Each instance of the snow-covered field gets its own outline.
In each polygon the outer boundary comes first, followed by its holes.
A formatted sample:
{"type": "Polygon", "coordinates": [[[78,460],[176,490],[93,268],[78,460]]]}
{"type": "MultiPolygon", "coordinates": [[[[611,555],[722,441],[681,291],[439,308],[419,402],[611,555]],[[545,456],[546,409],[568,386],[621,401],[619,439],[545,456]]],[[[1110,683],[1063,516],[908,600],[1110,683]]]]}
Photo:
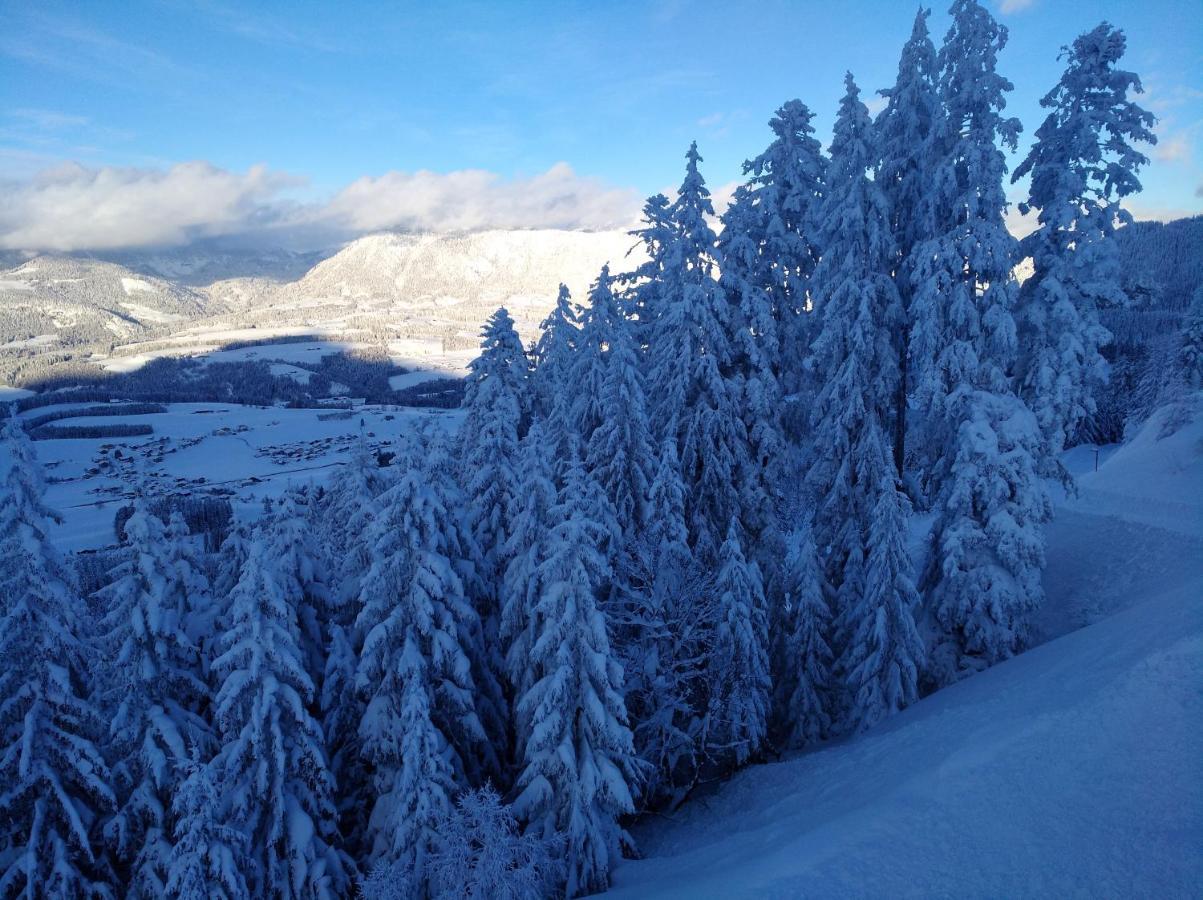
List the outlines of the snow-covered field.
{"type": "MultiPolygon", "coordinates": [[[[119,417],[71,418],[55,424],[68,425],[149,424],[155,434],[143,437],[38,441],[36,448],[49,480],[47,503],[63,516],[51,533],[59,548],[70,551],[101,547],[114,542],[113,521],[117,510],[137,494],[187,493],[196,496],[225,496],[243,510],[294,485],[326,480],[343,461],[361,426],[371,446],[385,448],[420,420],[457,421],[459,413],[362,405],[352,411],[243,406],[235,404],[169,404],[166,413],[119,417]]],[[[34,410],[29,417],[46,411],[34,410]]]]}
{"type": "Polygon", "coordinates": [[[1126,446],[1102,451],[1097,474],[1089,447],[1072,452],[1068,463],[1079,472],[1079,497],[1062,500],[1049,534],[1046,605],[1041,622],[1046,644],[926,699],[862,736],[739,773],[719,790],[636,830],[643,859],[625,863],[616,870],[614,896],[699,898],[852,897],[1197,897],[1203,881],[1203,488],[1203,420],[1158,441],[1165,410],[1126,446]]]}

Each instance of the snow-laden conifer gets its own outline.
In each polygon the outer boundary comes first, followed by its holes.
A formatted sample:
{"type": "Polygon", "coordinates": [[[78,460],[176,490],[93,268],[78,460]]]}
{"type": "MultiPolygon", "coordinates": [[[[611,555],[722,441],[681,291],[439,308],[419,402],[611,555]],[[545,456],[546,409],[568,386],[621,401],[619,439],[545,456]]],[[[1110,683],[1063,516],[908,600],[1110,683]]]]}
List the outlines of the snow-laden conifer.
{"type": "Polygon", "coordinates": [[[248,868],[245,874],[253,896],[343,896],[350,883],[343,856],[337,851],[337,818],[322,729],[311,713],[317,691],[307,668],[297,604],[304,602],[304,590],[291,549],[296,544],[291,521],[274,516],[255,531],[241,577],[231,597],[229,630],[222,636],[214,669],[220,685],[215,700],[215,716],[221,747],[213,763],[213,776],[223,795],[222,821],[246,835],[248,868]]]}
{"type": "Polygon", "coordinates": [[[715,277],[715,236],[708,220],[714,215],[709,193],[698,167],[701,158],[694,144],[687,154],[686,174],[671,212],[677,233],[666,252],[665,267],[658,286],[660,313],[652,323],[647,384],[652,403],[650,411],[659,441],[669,435],[676,440],[686,494],[686,521],[693,551],[703,558],[715,560],[732,514],[740,514],[748,452],[746,430],[739,406],[739,383],[728,375],[733,359],[731,309],[715,277]]]}
{"type": "Polygon", "coordinates": [[[522,750],[522,770],[518,780],[515,812],[535,835],[549,838],[562,834],[567,868],[566,892],[569,897],[601,890],[608,885],[610,868],[618,860],[624,835],[616,819],[633,810],[630,782],[635,773],[633,748],[622,697],[622,673],[609,645],[606,622],[596,602],[598,588],[609,575],[602,547],[608,536],[592,508],[586,473],[573,446],[563,486],[551,516],[554,523],[541,579],[544,585],[533,611],[536,638],[530,653],[533,680],[528,691],[518,700],[519,714],[529,725],[529,735],[522,750]]]}
{"type": "Polygon", "coordinates": [[[182,768],[193,753],[211,754],[213,735],[204,715],[210,699],[206,675],[192,622],[196,611],[205,616],[209,606],[208,585],[183,543],[189,539],[182,518],[174,515],[170,531],[139,501],[124,528],[130,544],[130,558],[114,569],[112,581],[95,596],[105,611],[101,624],[106,663],[103,681],[109,729],[107,744],[117,808],[104,827],[105,838],[124,874],[124,896],[156,898],[164,894],[172,845],[171,808],[182,768]]]}
{"type": "Polygon", "coordinates": [[[193,757],[178,772],[179,786],[174,795],[172,810],[175,823],[173,844],[168,861],[168,875],[163,895],[182,900],[250,900],[245,874],[248,865],[246,855],[247,834],[223,822],[223,803],[210,766],[193,757]]]}
{"type": "Polygon", "coordinates": [[[396,461],[402,467],[399,481],[380,497],[380,509],[373,526],[373,563],[362,584],[362,607],[357,626],[365,636],[356,681],[365,705],[359,731],[362,753],[370,765],[375,798],[368,825],[371,863],[402,866],[419,886],[425,883],[425,860],[438,843],[437,822],[446,812],[456,791],[465,786],[464,758],[484,754],[486,739],[476,708],[471,656],[463,638],[472,631],[475,614],[456,566],[457,519],[422,470],[415,441],[396,461]]]}
{"type": "Polygon", "coordinates": [[[914,289],[913,277],[921,258],[915,252],[939,235],[938,196],[934,181],[939,169],[944,110],[939,92],[937,53],[926,26],[930,10],[918,9],[910,36],[902,50],[894,86],[879,92],[886,100],[886,105],[875,121],[876,151],[875,179],[887,201],[893,244],[891,267],[904,315],[898,325],[899,379],[893,413],[893,450],[896,467],[905,478],[909,394],[911,299],[914,289]]]}
{"type": "Polygon", "coordinates": [[[946,108],[943,156],[936,182],[943,232],[923,250],[913,298],[912,351],[917,368],[916,401],[930,413],[921,455],[937,513],[923,586],[927,616],[937,623],[930,669],[932,681],[943,683],[1017,652],[1026,643],[1032,613],[1041,603],[1040,570],[1043,564],[1042,523],[1050,517],[1050,502],[1037,474],[1042,442],[1034,415],[1014,392],[1009,376],[1018,351],[1014,319],[1016,242],[1005,227],[1005,159],[999,144],[1014,149],[1020,124],[1002,116],[1010,83],[996,72],[997,56],[1008,34],[976,0],[954,0],[952,24],[939,55],[941,92],[946,108]]]}
{"type": "MultiPolygon", "coordinates": [[[[762,154],[744,163],[744,174],[750,177],[747,199],[755,211],[751,221],[754,239],[760,249],[760,263],[752,278],[766,294],[775,322],[772,334],[779,344],[774,350],[769,339],[761,342],[764,353],[787,393],[796,393],[804,381],[803,365],[813,331],[808,298],[808,281],[820,256],[815,217],[821,200],[826,163],[812,125],[813,113],[800,101],[794,98],[781,106],[769,122],[775,138],[762,154]]],[[[769,337],[766,324],[758,326],[769,337]]]]}
{"type": "Polygon", "coordinates": [[[21,422],[14,412],[5,422],[0,450],[0,639],[0,895],[34,897],[115,897],[118,893],[111,882],[97,827],[99,818],[114,805],[107,766],[96,743],[103,727],[90,695],[93,675],[88,664],[96,651],[89,645],[86,606],[76,592],[73,578],[47,537],[48,522],[55,516],[44,504],[41,470],[21,422]]]}
{"type": "Polygon", "coordinates": [[[539,337],[531,353],[534,370],[531,376],[533,413],[544,420],[550,418],[567,384],[574,357],[579,330],[579,308],[573,303],[568,288],[561,283],[555,305],[541,324],[539,337]]]}
{"type": "Polygon", "coordinates": [[[733,516],[720,551],[714,587],[717,619],[711,660],[706,673],[711,683],[709,715],[713,721],[709,737],[715,745],[717,758],[741,765],[759,752],[766,738],[771,687],[768,654],[768,621],[761,575],[755,562],[747,559],[744,553],[738,519],[733,516]]]}
{"type": "MultiPolygon", "coordinates": [[[[505,575],[501,619],[501,639],[505,654],[505,667],[513,697],[525,696],[532,683],[535,672],[530,663],[530,652],[537,637],[534,612],[543,590],[543,564],[547,555],[552,524],[551,513],[557,502],[551,444],[541,424],[536,421],[523,439],[519,465],[522,478],[517,509],[507,551],[509,559],[505,575]]],[[[515,711],[514,729],[517,745],[523,746],[530,730],[520,709],[515,711]]]]}
{"type": "Polygon", "coordinates": [[[786,555],[783,566],[782,612],[775,620],[780,631],[776,639],[778,673],[775,681],[778,691],[779,725],[787,743],[793,746],[807,746],[829,735],[832,723],[833,656],[830,644],[832,629],[831,613],[822,572],[809,523],[803,521],[785,536],[786,555]]]}
{"type": "Polygon", "coordinates": [[[1130,92],[1141,93],[1141,82],[1134,73],[1116,68],[1127,46],[1123,32],[1105,23],[1078,37],[1063,53],[1068,62],[1059,82],[1040,102],[1050,113],[1035,133],[1036,142],[1011,181],[1030,175],[1028,199],[1019,209],[1037,211],[1039,227],[1023,241],[1023,255],[1032,257],[1034,272],[1021,286],[1017,313],[1020,349],[1016,374],[1019,394],[1035,414],[1041,430],[1042,450],[1039,460],[1041,475],[1070,478],[1059,457],[1084,419],[1095,411],[1095,393],[1106,379],[1107,365],[1099,351],[1111,338],[1099,320],[1099,307],[1125,305],[1114,228],[1131,220],[1119,202],[1142,188],[1136,173],[1149,161],[1132,143],[1155,143],[1154,117],[1127,98],[1130,92]]]}
{"type": "MultiPolygon", "coordinates": [[[[606,351],[599,398],[600,422],[589,438],[586,448],[586,467],[609,500],[624,538],[629,542],[645,526],[647,494],[654,473],[655,457],[643,378],[632,325],[614,305],[605,333],[606,351]]],[[[599,287],[612,281],[606,266],[598,280],[599,287]]],[[[573,390],[579,389],[581,385],[574,383],[573,390]]]]}

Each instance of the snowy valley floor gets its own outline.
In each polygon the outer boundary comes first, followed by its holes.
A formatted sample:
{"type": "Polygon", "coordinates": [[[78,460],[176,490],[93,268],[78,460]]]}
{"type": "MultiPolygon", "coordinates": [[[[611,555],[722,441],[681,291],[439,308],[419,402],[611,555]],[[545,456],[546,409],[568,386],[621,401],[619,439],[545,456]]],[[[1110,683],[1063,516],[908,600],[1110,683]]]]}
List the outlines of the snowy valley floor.
{"type": "Polygon", "coordinates": [[[1040,624],[1045,644],[923,701],[863,736],[742,772],[710,797],[694,800],[668,820],[649,823],[635,833],[645,859],[624,863],[615,874],[615,897],[1198,897],[1203,876],[1203,420],[1159,441],[1160,415],[1129,443],[1105,457],[1096,474],[1092,451],[1069,456],[1068,464],[1079,471],[1079,495],[1062,501],[1049,532],[1047,600],[1040,624]]]}

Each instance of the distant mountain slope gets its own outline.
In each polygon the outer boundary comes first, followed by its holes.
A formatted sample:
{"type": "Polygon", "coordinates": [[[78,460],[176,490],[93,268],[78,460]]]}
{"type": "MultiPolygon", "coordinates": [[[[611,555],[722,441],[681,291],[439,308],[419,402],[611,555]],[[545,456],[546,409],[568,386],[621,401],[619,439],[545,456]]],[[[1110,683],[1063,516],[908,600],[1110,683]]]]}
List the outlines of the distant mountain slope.
{"type": "Polygon", "coordinates": [[[1052,527],[1046,584],[1051,624],[1080,625],[1082,616],[1094,622],[925,699],[863,735],[779,762],[747,769],[713,794],[643,828],[637,836],[645,858],[617,868],[615,898],[920,897],[1192,897],[1203,883],[1203,692],[1203,452],[1203,417],[1168,439],[1157,440],[1164,412],[1083,481],[1083,498],[1068,503],[1052,527]]]}
{"type": "Polygon", "coordinates": [[[1137,222],[1116,231],[1126,289],[1142,307],[1180,312],[1188,307],[1193,293],[1203,282],[1203,215],[1164,223],[1152,221],[1137,222]]]}
{"type": "Polygon", "coordinates": [[[31,339],[79,344],[130,339],[143,331],[193,319],[206,311],[206,296],[186,287],[109,262],[75,257],[42,255],[0,273],[0,345],[31,339]]]}
{"type": "Polygon", "coordinates": [[[217,305],[233,310],[222,318],[232,324],[262,328],[307,326],[327,332],[357,333],[378,338],[411,338],[441,342],[447,349],[463,349],[477,345],[480,325],[497,306],[507,306],[524,338],[533,339],[540,321],[552,307],[560,282],[567,284],[578,302],[585,302],[588,288],[606,262],[617,270],[633,267],[641,258],[633,237],[622,231],[598,232],[523,230],[444,235],[373,235],[355,240],[293,282],[276,283],[261,279],[238,279],[218,282],[204,289],[217,305]]]}
{"type": "Polygon", "coordinates": [[[560,282],[568,284],[577,302],[585,302],[588,288],[606,262],[620,272],[642,260],[634,238],[622,231],[515,230],[454,234],[378,234],[352,241],[336,252],[301,254],[280,250],[240,250],[204,245],[169,251],[126,253],[102,259],[42,255],[0,272],[0,383],[32,384],[52,369],[58,374],[88,369],[91,355],[149,358],[155,352],[187,353],[190,347],[212,349],[216,335],[251,330],[264,336],[310,330],[360,343],[419,342],[423,355],[460,355],[478,346],[480,326],[497,306],[507,305],[524,339],[531,340],[554,302],[560,282]]]}

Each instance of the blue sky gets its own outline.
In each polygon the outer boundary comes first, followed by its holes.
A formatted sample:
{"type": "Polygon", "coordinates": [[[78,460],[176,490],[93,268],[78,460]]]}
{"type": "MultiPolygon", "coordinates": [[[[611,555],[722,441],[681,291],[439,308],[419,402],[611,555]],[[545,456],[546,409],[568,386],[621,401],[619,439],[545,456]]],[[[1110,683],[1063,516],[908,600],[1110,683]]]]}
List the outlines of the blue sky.
{"type": "MultiPolygon", "coordinates": [[[[399,224],[439,226],[464,192],[482,188],[502,205],[524,200],[530,224],[540,224],[537,199],[562,206],[550,223],[598,225],[642,196],[677,184],[688,141],[698,139],[712,187],[737,180],[741,161],[761,150],[769,138],[765,122],[784,99],[799,97],[816,111],[820,137],[826,142],[845,69],[852,69],[867,98],[891,81],[916,5],[872,0],[746,4],[694,2],[307,3],[241,5],[225,2],[0,2],[0,179],[17,183],[30,216],[118,201],[139,212],[162,194],[162,218],[178,217],[188,191],[208,192],[208,223],[200,211],[175,231],[183,236],[249,228],[246,217],[279,222],[285,209],[341,202],[343,216],[364,228],[389,223],[388,203],[413,204],[399,224]],[[30,185],[52,183],[58,193],[29,199],[30,185]],[[378,206],[372,216],[348,210],[367,198],[378,206]],[[478,180],[440,176],[479,169],[478,180]],[[197,162],[184,179],[172,167],[197,162]],[[430,171],[419,184],[407,173],[430,171]]],[[[1010,104],[1029,136],[1042,118],[1036,101],[1059,76],[1058,48],[1104,18],[1125,29],[1129,39],[1128,66],[1142,74],[1161,137],[1136,212],[1158,216],[1203,212],[1203,6],[1197,1],[987,0],[1012,33],[999,69],[1017,85],[1010,104]]],[[[937,41],[948,26],[943,3],[931,17],[937,41]]]]}

